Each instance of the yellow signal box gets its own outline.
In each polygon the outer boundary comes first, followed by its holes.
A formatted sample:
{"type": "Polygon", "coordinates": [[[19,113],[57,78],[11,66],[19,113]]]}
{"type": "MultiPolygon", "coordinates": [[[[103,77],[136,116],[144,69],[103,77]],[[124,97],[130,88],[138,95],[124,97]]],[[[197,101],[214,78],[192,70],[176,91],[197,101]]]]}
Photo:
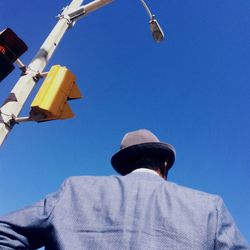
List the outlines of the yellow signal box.
{"type": "Polygon", "coordinates": [[[72,72],[71,72],[65,67],[59,65],[55,65],[51,67],[51,68],[42,85],[34,99],[31,105],[30,117],[34,120],[39,122],[52,120],[59,119],[59,120],[68,119],[74,117],[73,113],[67,102],[69,100],[74,99],[78,99],[82,97],[80,91],[77,86],[75,82],[76,79],[72,72]]]}

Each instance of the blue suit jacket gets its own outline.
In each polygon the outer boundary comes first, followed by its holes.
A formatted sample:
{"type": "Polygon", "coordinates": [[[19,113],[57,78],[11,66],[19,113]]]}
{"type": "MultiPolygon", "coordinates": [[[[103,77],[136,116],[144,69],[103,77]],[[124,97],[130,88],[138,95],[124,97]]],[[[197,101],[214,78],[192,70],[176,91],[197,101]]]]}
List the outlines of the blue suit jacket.
{"type": "Polygon", "coordinates": [[[48,250],[111,249],[140,249],[147,250],[174,249],[179,250],[186,249],[190,250],[207,249],[250,249],[235,225],[232,218],[223,203],[220,197],[182,187],[173,183],[167,182],[160,177],[149,173],[133,173],[126,176],[94,177],[72,177],[66,180],[58,192],[50,195],[43,200],[27,208],[0,218],[0,249],[35,249],[45,245],[48,250]]]}

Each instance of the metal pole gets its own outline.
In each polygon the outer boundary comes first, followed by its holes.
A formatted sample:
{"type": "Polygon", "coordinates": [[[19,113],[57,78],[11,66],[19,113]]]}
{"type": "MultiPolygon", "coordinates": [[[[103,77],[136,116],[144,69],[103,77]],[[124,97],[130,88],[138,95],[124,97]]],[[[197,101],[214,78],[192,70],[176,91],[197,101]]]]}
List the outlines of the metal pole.
{"type": "MultiPolygon", "coordinates": [[[[20,77],[16,84],[0,109],[0,145],[1,145],[14,125],[11,121],[19,115],[24,104],[38,80],[40,75],[46,66],[49,60],[52,56],[55,50],[68,28],[72,25],[72,21],[67,14],[80,7],[83,1],[84,0],[72,0],[71,4],[63,10],[62,14],[60,15],[59,20],[44,42],[36,55],[28,66],[26,71],[24,75],[20,77]]],[[[100,8],[105,4],[112,1],[110,0],[95,0],[91,6],[94,6],[94,9],[100,8]]]]}
{"type": "Polygon", "coordinates": [[[94,11],[107,4],[112,2],[114,0],[95,0],[79,8],[68,13],[69,16],[71,20],[75,20],[81,17],[82,16],[94,11]]]}

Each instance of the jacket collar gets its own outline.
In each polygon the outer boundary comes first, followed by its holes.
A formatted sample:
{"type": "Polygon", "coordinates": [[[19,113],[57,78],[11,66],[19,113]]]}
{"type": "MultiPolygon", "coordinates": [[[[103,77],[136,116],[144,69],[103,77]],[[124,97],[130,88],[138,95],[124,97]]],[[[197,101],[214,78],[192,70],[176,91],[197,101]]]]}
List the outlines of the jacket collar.
{"type": "Polygon", "coordinates": [[[140,169],[136,169],[130,173],[148,173],[153,174],[159,176],[159,174],[155,171],[151,169],[143,168],[138,168],[140,169]]]}

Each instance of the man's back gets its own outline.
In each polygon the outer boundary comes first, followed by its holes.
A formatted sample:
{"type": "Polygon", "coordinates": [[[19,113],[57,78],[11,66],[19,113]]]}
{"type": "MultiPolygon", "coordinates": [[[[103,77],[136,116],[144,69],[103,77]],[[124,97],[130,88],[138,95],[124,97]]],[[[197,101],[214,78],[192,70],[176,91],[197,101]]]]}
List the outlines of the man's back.
{"type": "MultiPolygon", "coordinates": [[[[22,238],[20,245],[16,245],[17,250],[22,245],[32,244],[31,247],[39,247],[45,243],[48,250],[97,249],[191,249],[243,249],[247,249],[244,245],[245,243],[219,197],[179,186],[164,180],[159,176],[149,173],[132,173],[125,176],[97,177],[72,177],[66,180],[58,193],[49,196],[44,200],[31,207],[9,216],[9,225],[14,218],[19,227],[17,231],[21,234],[28,235],[32,240],[26,241],[22,238]],[[28,233],[32,227],[32,236],[28,233]],[[24,223],[26,232],[21,232],[24,227],[24,223]]],[[[0,222],[0,232],[8,224],[0,222]]]]}
{"type": "Polygon", "coordinates": [[[223,202],[219,197],[181,187],[175,184],[164,181],[161,177],[152,174],[144,173],[133,173],[123,177],[119,176],[107,177],[76,177],[68,180],[69,187],[65,189],[65,193],[58,204],[53,213],[54,215],[52,219],[57,227],[58,233],[62,228],[67,229],[68,245],[65,249],[70,249],[71,242],[79,242],[88,249],[201,249],[214,249],[215,245],[229,249],[227,239],[227,234],[232,235],[236,241],[234,244],[240,246],[240,238],[237,238],[238,231],[231,232],[229,227],[231,222],[231,218],[224,209],[223,202]],[[222,217],[226,217],[223,221],[224,225],[220,225],[222,217]],[[224,233],[220,238],[220,231],[224,233]],[[224,228],[226,231],[228,226],[228,232],[224,232],[224,228]]]}

